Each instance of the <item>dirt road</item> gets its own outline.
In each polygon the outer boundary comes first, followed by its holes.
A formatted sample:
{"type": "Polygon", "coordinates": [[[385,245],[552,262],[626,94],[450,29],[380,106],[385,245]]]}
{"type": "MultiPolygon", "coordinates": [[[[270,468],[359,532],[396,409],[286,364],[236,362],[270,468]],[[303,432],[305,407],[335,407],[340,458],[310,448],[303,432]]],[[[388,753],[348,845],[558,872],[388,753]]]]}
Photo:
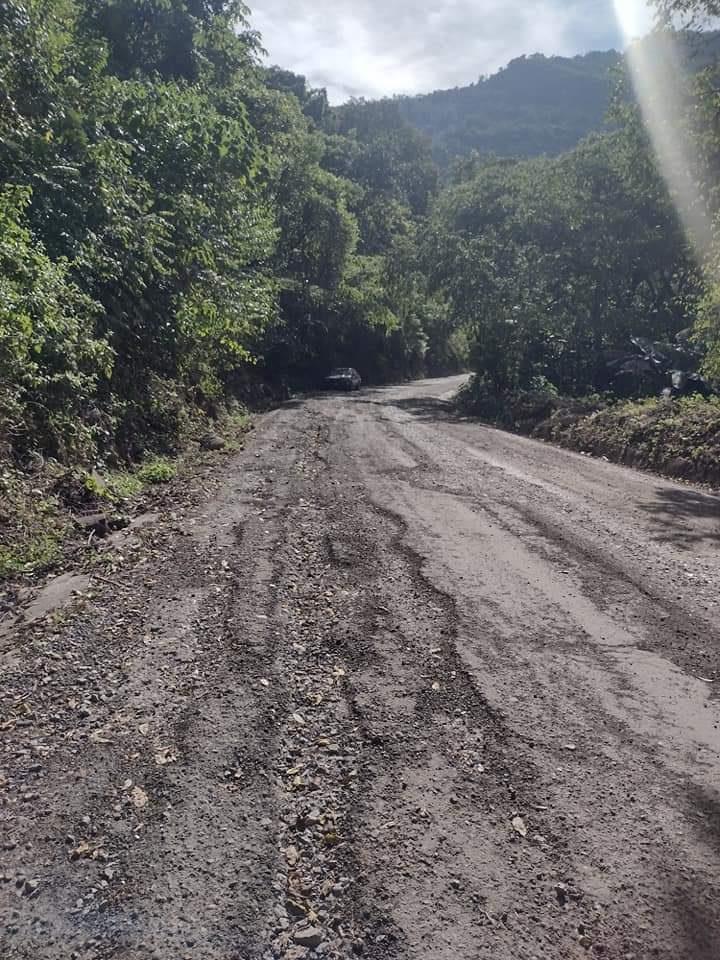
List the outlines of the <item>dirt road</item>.
{"type": "Polygon", "coordinates": [[[569,960],[573,958],[719,960],[720,938],[720,498],[453,418],[445,401],[460,381],[446,380],[294,402],[261,418],[248,449],[230,459],[221,489],[150,522],[122,542],[126,563],[95,588],[79,610],[2,639],[2,837],[0,957],[207,960],[362,956],[379,960],[569,960]]]}

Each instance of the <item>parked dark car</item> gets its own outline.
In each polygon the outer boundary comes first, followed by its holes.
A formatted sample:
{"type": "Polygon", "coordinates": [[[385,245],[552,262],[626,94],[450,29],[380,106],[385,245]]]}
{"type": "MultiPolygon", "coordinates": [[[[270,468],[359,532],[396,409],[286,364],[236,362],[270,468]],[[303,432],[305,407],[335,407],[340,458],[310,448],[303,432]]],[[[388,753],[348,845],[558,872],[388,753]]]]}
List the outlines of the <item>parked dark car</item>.
{"type": "Polygon", "coordinates": [[[362,383],[361,377],[354,368],[335,368],[325,379],[324,384],[327,389],[350,391],[359,389],[362,383]]]}

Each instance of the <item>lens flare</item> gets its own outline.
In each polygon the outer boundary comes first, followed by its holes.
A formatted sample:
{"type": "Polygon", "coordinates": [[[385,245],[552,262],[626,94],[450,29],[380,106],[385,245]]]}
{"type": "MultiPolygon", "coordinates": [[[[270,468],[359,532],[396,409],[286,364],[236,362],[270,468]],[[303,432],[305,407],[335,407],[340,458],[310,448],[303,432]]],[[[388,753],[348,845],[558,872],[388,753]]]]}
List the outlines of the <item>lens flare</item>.
{"type": "Polygon", "coordinates": [[[629,46],[628,59],[633,83],[647,129],[650,134],[661,172],[667,183],[689,239],[703,264],[708,265],[712,246],[712,223],[708,210],[697,188],[693,173],[694,159],[691,140],[683,126],[687,108],[680,79],[684,70],[675,34],[670,30],[662,31],[641,42],[633,42],[647,27],[648,7],[640,0],[614,0],[615,15],[629,46]]]}

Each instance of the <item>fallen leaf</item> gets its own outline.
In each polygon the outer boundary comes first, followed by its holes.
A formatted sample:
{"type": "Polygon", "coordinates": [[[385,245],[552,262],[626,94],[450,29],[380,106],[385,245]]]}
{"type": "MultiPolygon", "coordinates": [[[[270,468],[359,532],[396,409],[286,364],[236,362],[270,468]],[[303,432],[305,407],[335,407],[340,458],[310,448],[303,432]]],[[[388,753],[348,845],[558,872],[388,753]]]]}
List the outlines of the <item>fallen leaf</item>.
{"type": "Polygon", "coordinates": [[[149,732],[149,723],[145,722],[138,725],[138,731],[145,737],[149,732]]]}
{"type": "Polygon", "coordinates": [[[39,889],[41,881],[38,877],[33,879],[26,879],[22,889],[22,894],[28,897],[32,897],[36,895],[39,889]]]}
{"type": "Polygon", "coordinates": [[[296,865],[299,859],[299,852],[295,846],[288,846],[284,851],[287,862],[292,867],[296,865]]]}
{"type": "Polygon", "coordinates": [[[522,817],[517,816],[512,819],[512,826],[516,833],[523,837],[526,837],[528,832],[527,827],[522,817]]]}
{"type": "Polygon", "coordinates": [[[69,853],[72,860],[87,858],[95,860],[105,858],[105,851],[103,848],[104,838],[96,842],[82,841],[69,853]]]}
{"type": "Polygon", "coordinates": [[[155,763],[162,766],[177,761],[177,755],[168,747],[164,747],[154,754],[155,763]]]}
{"type": "Polygon", "coordinates": [[[92,855],[93,847],[87,841],[83,841],[71,851],[70,856],[73,860],[91,856],[92,855]]]}
{"type": "Polygon", "coordinates": [[[441,688],[440,682],[436,681],[432,683],[432,687],[431,687],[433,691],[439,691],[441,688]]]}
{"type": "Polygon", "coordinates": [[[91,733],[89,737],[90,741],[100,744],[107,744],[112,743],[112,740],[106,736],[102,730],[96,730],[91,733]]]}
{"type": "Polygon", "coordinates": [[[260,682],[261,685],[265,687],[269,687],[270,683],[270,681],[264,678],[261,678],[259,682],[260,682]]]}
{"type": "Polygon", "coordinates": [[[289,913],[302,917],[306,916],[308,909],[306,906],[298,896],[297,898],[289,897],[286,903],[286,908],[289,913]]]}
{"type": "Polygon", "coordinates": [[[300,726],[304,725],[305,722],[302,716],[298,713],[293,713],[292,718],[296,724],[300,725],[300,726]]]}
{"type": "Polygon", "coordinates": [[[143,808],[149,803],[149,798],[146,792],[140,786],[135,786],[132,790],[130,796],[134,806],[139,809],[143,808]]]}

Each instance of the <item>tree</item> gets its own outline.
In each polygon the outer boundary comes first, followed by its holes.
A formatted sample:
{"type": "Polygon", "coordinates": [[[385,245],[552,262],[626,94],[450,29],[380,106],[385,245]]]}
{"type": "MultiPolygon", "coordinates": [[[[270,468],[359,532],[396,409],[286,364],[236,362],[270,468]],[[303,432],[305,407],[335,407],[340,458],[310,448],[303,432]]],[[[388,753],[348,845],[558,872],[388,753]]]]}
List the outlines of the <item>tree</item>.
{"type": "Polygon", "coordinates": [[[434,288],[444,292],[458,318],[458,325],[471,329],[475,368],[497,394],[549,380],[557,389],[575,394],[608,387],[607,361],[613,352],[626,347],[632,334],[670,339],[684,327],[697,298],[699,278],[674,209],[651,158],[648,142],[635,118],[620,131],[583,142],[575,151],[559,158],[514,162],[491,159],[467,172],[467,178],[448,189],[437,205],[425,249],[434,288]]]}
{"type": "Polygon", "coordinates": [[[98,314],[99,306],[82,293],[69,277],[67,262],[52,262],[40,244],[33,239],[23,218],[29,201],[29,189],[6,187],[0,190],[0,439],[21,455],[39,445],[56,456],[85,456],[93,444],[93,428],[89,418],[99,381],[109,378],[114,357],[106,341],[87,335],[86,320],[98,314]]]}
{"type": "Polygon", "coordinates": [[[653,4],[657,9],[661,20],[665,22],[671,22],[674,16],[679,15],[696,24],[699,17],[720,17],[720,0],[652,0],[653,4]]]}

